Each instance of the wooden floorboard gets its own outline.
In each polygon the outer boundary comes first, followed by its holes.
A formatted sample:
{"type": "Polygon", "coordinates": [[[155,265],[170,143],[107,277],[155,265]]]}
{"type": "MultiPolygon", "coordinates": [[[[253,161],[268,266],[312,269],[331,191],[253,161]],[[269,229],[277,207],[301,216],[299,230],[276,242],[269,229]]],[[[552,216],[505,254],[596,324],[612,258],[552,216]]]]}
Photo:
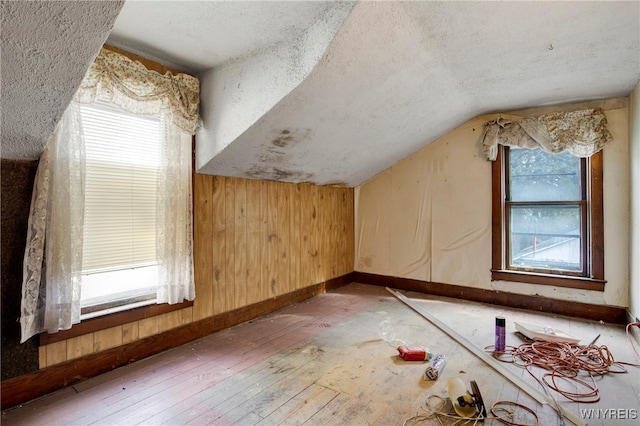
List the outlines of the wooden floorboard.
{"type": "MultiPolygon", "coordinates": [[[[540,425],[559,425],[558,415],[552,407],[541,405],[435,326],[405,305],[381,287],[354,283],[270,314],[88,380],[2,413],[2,425],[386,425],[400,425],[417,414],[423,414],[428,396],[433,401],[447,397],[446,384],[449,378],[458,377],[468,384],[471,379],[477,382],[488,408],[497,400],[507,400],[526,405],[537,413],[540,425]],[[396,347],[400,344],[427,346],[432,352],[445,354],[448,361],[441,378],[436,381],[425,381],[422,377],[426,364],[422,362],[406,362],[398,358],[396,347]],[[381,323],[387,321],[387,334],[381,334],[381,323]]],[[[407,296],[480,348],[493,344],[495,315],[507,317],[507,344],[517,346],[522,342],[515,333],[514,321],[550,325],[580,337],[585,344],[598,337],[597,344],[607,346],[617,360],[634,361],[634,353],[621,326],[457,300],[405,292],[407,296]]],[[[579,416],[580,410],[594,410],[589,425],[636,424],[638,419],[611,419],[611,410],[624,410],[630,415],[640,407],[640,368],[627,366],[627,373],[605,375],[596,379],[602,400],[594,404],[575,403],[553,394],[561,405],[579,416]]],[[[510,365],[510,371],[543,391],[543,387],[526,370],[510,365]]],[[[454,419],[422,418],[421,425],[454,424],[454,419]]],[[[532,419],[522,412],[517,419],[524,423],[532,419]]],[[[539,378],[541,369],[532,369],[539,378]]],[[[499,424],[489,420],[484,424],[499,424]]]]}

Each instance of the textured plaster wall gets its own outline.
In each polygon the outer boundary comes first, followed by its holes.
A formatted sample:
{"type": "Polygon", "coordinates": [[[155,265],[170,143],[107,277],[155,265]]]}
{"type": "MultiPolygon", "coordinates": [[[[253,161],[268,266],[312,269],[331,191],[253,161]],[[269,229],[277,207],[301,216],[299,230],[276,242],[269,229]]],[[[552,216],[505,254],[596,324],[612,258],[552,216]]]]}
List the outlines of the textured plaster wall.
{"type": "Polygon", "coordinates": [[[11,159],[37,159],[80,83],[86,71],[105,40],[125,0],[112,1],[1,1],[2,50],[1,89],[2,125],[1,129],[2,145],[1,157],[11,159]]]}
{"type": "Polygon", "coordinates": [[[630,232],[631,243],[630,248],[630,259],[631,263],[630,268],[630,285],[629,298],[630,300],[629,309],[632,319],[640,318],[640,82],[634,89],[630,96],[629,115],[630,143],[630,183],[631,187],[630,232]]]}
{"type": "Polygon", "coordinates": [[[7,160],[3,159],[0,164],[1,184],[1,208],[0,212],[1,224],[0,234],[1,272],[1,295],[0,302],[1,324],[1,379],[3,380],[33,371],[38,370],[38,339],[32,339],[20,345],[20,325],[18,321],[20,314],[20,306],[22,283],[22,269],[32,188],[35,177],[38,161],[27,161],[7,160]]]}
{"type": "MultiPolygon", "coordinates": [[[[486,115],[471,120],[357,188],[355,193],[356,217],[356,244],[355,271],[508,292],[616,306],[629,306],[629,167],[628,111],[625,99],[607,102],[602,102],[614,140],[605,147],[604,156],[605,277],[608,281],[604,292],[589,291],[497,281],[491,282],[491,165],[480,152],[478,141],[484,123],[498,115],[486,115]]],[[[562,108],[579,109],[581,104],[562,108]]],[[[506,118],[519,116],[503,114],[506,118]]],[[[536,113],[549,111],[541,109],[536,113]]]]}

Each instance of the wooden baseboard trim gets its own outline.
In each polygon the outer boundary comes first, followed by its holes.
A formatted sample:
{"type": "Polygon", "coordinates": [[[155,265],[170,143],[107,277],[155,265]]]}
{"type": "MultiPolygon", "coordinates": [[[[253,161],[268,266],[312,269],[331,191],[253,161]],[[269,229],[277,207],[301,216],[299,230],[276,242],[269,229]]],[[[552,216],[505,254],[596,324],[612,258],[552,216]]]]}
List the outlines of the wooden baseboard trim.
{"type": "Polygon", "coordinates": [[[217,315],[121,346],[56,365],[0,382],[1,406],[2,410],[15,406],[114,369],[198,339],[230,327],[278,310],[355,281],[353,272],[348,274],[280,296],[217,315]]]}
{"type": "Polygon", "coordinates": [[[621,307],[591,304],[536,296],[482,289],[402,278],[366,273],[355,271],[355,280],[361,283],[382,286],[411,291],[484,303],[555,314],[619,324],[626,324],[626,309],[621,307]]]}

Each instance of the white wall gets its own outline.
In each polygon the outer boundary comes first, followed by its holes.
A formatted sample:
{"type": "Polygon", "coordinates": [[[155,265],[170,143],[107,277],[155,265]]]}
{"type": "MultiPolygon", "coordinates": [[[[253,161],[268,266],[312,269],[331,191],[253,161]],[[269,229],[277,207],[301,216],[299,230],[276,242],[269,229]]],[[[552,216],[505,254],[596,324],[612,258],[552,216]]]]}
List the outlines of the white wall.
{"type": "Polygon", "coordinates": [[[635,87],[630,96],[629,109],[629,121],[630,137],[631,201],[630,235],[631,241],[630,254],[631,264],[630,266],[631,280],[629,295],[630,303],[629,305],[630,319],[640,318],[640,83],[635,87]]]}
{"type": "Polygon", "coordinates": [[[524,115],[538,114],[560,109],[572,110],[596,106],[604,108],[613,140],[604,149],[605,277],[608,281],[603,292],[508,282],[491,281],[491,165],[480,152],[478,142],[484,123],[498,115],[481,116],[466,123],[355,189],[356,215],[356,244],[355,271],[530,295],[535,294],[553,298],[624,307],[629,306],[629,137],[627,98],[599,102],[523,111],[502,117],[516,119],[524,115]]]}

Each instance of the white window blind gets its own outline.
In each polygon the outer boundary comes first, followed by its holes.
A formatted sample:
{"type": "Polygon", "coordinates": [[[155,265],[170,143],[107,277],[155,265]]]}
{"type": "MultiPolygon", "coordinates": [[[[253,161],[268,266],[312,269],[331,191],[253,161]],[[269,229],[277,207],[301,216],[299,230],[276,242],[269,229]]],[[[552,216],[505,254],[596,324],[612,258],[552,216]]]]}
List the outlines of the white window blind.
{"type": "Polygon", "coordinates": [[[86,189],[83,261],[83,271],[90,274],[99,272],[121,270],[147,266],[156,263],[155,225],[156,221],[156,182],[158,171],[160,144],[160,118],[136,116],[122,111],[106,102],[98,102],[90,105],[82,105],[81,110],[86,150],[86,189]]]}

